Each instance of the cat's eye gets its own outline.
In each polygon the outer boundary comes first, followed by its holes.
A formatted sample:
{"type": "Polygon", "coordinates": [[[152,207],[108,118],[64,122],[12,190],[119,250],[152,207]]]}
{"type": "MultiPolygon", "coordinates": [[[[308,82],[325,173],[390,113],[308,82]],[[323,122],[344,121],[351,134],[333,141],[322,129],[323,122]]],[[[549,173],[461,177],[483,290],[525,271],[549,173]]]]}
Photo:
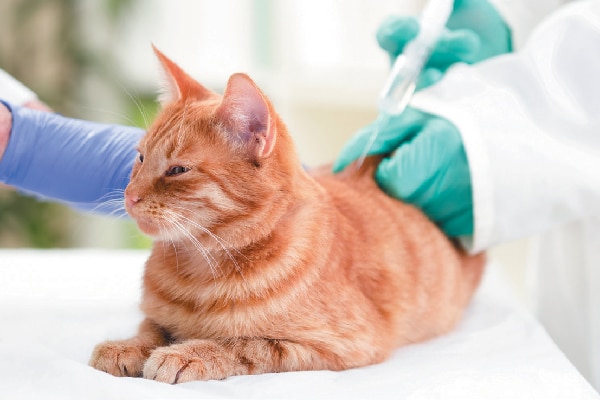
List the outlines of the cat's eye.
{"type": "Polygon", "coordinates": [[[186,167],[180,166],[173,166],[167,171],[166,175],[168,176],[172,176],[179,175],[183,173],[188,172],[190,169],[186,167]]]}
{"type": "Polygon", "coordinates": [[[144,159],[144,157],[141,153],[138,158],[139,158],[140,163],[143,163],[144,159]]]}

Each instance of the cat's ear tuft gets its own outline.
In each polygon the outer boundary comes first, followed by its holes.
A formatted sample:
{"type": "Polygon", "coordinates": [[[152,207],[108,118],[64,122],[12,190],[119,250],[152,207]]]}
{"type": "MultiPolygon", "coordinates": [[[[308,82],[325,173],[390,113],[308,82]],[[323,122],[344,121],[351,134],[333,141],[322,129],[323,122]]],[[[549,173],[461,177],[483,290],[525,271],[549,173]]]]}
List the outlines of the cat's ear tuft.
{"type": "Polygon", "coordinates": [[[152,44],[153,50],[160,62],[162,68],[164,79],[161,92],[159,96],[159,101],[162,105],[184,99],[192,98],[196,100],[204,100],[215,94],[207,89],[191,77],[176,64],[167,57],[152,44]]]}
{"type": "Polygon", "coordinates": [[[227,84],[221,105],[217,113],[232,141],[239,145],[255,160],[268,157],[273,150],[276,139],[276,130],[273,117],[271,113],[268,101],[250,77],[245,74],[238,73],[231,76],[227,84]]]}

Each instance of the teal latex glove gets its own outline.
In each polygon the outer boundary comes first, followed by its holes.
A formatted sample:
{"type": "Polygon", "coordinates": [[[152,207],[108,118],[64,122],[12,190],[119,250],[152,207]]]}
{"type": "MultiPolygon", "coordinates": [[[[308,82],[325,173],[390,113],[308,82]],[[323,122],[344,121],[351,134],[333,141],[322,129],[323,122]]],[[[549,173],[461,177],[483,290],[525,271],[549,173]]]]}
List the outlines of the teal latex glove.
{"type": "Polygon", "coordinates": [[[370,149],[369,154],[385,154],[386,158],[382,160],[376,171],[375,178],[379,186],[388,194],[418,207],[450,237],[466,236],[473,234],[473,213],[471,179],[467,160],[460,133],[456,127],[446,119],[419,111],[409,107],[402,115],[388,119],[379,119],[361,130],[346,144],[334,166],[334,172],[339,172],[359,157],[368,144],[372,130],[379,128],[377,139],[370,149]]]}
{"type": "MultiPolygon", "coordinates": [[[[438,81],[449,67],[456,62],[475,63],[497,55],[512,51],[512,43],[510,30],[503,19],[494,7],[486,0],[455,0],[454,8],[447,24],[447,29],[440,38],[417,84],[417,89],[426,87],[438,81]]],[[[386,19],[380,26],[377,33],[377,39],[381,48],[388,52],[392,61],[401,53],[405,45],[416,36],[419,30],[418,20],[414,17],[403,17],[393,16],[386,19]]]]}

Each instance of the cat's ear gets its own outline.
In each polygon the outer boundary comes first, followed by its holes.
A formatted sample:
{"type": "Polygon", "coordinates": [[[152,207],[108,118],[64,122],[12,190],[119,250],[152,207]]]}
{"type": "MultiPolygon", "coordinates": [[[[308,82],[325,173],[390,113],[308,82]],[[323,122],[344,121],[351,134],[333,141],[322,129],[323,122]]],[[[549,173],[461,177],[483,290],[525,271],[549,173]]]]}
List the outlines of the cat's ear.
{"type": "Polygon", "coordinates": [[[159,102],[163,105],[183,99],[192,98],[196,100],[203,100],[215,95],[213,92],[203,86],[191,77],[176,64],[167,57],[153,45],[151,45],[161,65],[164,73],[164,82],[162,90],[159,96],[159,102]]]}
{"type": "Polygon", "coordinates": [[[253,81],[246,74],[238,73],[231,76],[224,93],[222,102],[216,114],[221,120],[232,141],[241,146],[251,158],[257,160],[268,157],[273,150],[277,134],[274,121],[267,99],[253,81]]]}

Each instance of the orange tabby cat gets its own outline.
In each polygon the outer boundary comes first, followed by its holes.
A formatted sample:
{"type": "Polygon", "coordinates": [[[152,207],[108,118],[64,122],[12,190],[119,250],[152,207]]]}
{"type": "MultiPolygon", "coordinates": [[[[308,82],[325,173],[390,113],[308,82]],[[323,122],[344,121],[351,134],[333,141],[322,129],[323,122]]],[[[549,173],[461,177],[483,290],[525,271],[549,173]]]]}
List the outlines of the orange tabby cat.
{"type": "Polygon", "coordinates": [[[155,238],[152,253],[146,264],[142,309],[146,316],[136,336],[127,340],[106,342],[95,347],[90,364],[94,367],[117,376],[139,376],[169,383],[224,378],[234,375],[303,370],[340,370],[382,362],[399,346],[422,341],[449,331],[456,325],[480,280],[484,262],[483,256],[468,256],[456,248],[419,210],[384,195],[371,178],[378,160],[369,158],[360,170],[352,166],[339,175],[331,175],[329,167],[307,173],[301,164],[285,126],[266,97],[246,74],[235,74],[230,78],[223,97],[203,87],[155,49],[166,72],[168,84],[163,110],[139,145],[140,154],[125,194],[126,208],[143,232],[155,238]]]}

